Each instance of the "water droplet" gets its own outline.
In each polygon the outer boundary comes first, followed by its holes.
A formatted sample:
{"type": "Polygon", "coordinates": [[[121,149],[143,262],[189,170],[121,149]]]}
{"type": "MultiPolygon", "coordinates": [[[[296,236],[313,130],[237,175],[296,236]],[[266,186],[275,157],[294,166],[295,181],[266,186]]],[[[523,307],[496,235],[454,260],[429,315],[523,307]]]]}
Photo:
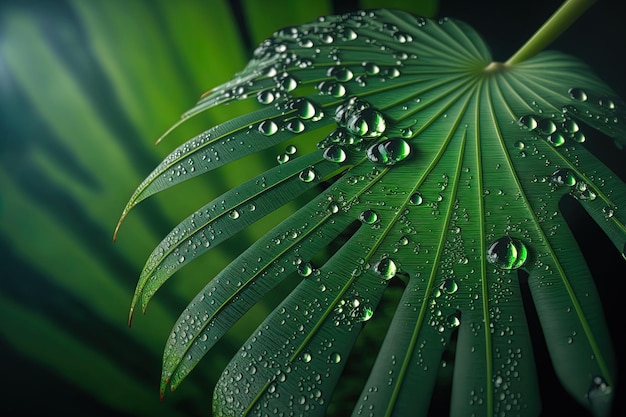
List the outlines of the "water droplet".
{"type": "Polygon", "coordinates": [[[496,240],[492,243],[487,251],[487,259],[489,262],[502,269],[508,270],[517,269],[524,265],[528,256],[528,252],[526,247],[523,242],[518,239],[506,236],[496,240]]]}
{"type": "Polygon", "coordinates": [[[587,395],[591,408],[595,415],[603,416],[610,414],[611,404],[613,397],[613,392],[612,388],[602,376],[595,376],[592,380],[587,395]]]}
{"type": "Polygon", "coordinates": [[[408,142],[401,138],[392,138],[373,145],[367,150],[367,156],[370,161],[383,165],[391,166],[407,158],[411,155],[411,147],[408,142]]]}
{"type": "Polygon", "coordinates": [[[303,362],[307,363],[311,362],[312,359],[312,355],[310,353],[306,352],[302,355],[302,358],[303,362]]]}
{"type": "Polygon", "coordinates": [[[330,67],[327,72],[327,75],[336,79],[337,81],[346,82],[353,78],[353,72],[349,69],[345,67],[341,66],[337,66],[333,67],[330,67]]]}
{"type": "Polygon", "coordinates": [[[421,193],[420,192],[416,192],[412,194],[409,199],[409,202],[414,205],[421,205],[423,202],[423,198],[421,193]]]}
{"type": "Polygon", "coordinates": [[[261,122],[258,127],[258,131],[262,134],[266,136],[270,136],[274,134],[278,131],[278,126],[274,121],[270,120],[266,120],[262,122],[261,122]]]}
{"type": "Polygon", "coordinates": [[[376,223],[379,219],[378,214],[374,211],[370,209],[369,209],[360,213],[359,218],[360,221],[366,224],[372,224],[376,223]]]}
{"type": "Polygon", "coordinates": [[[285,154],[279,154],[277,157],[277,161],[279,164],[283,164],[289,161],[290,159],[289,155],[285,154]]]}
{"type": "Polygon", "coordinates": [[[326,94],[338,98],[346,96],[346,89],[341,83],[330,81],[324,81],[319,83],[317,87],[321,94],[326,94]]]}
{"type": "Polygon", "coordinates": [[[379,73],[381,68],[377,65],[373,63],[369,62],[363,62],[363,64],[362,65],[365,71],[368,75],[375,75],[379,73]]]}
{"type": "Polygon", "coordinates": [[[537,127],[537,120],[534,116],[530,115],[521,116],[517,123],[522,127],[528,130],[532,131],[536,129],[537,127]]]}
{"type": "Polygon", "coordinates": [[[289,155],[292,155],[296,153],[297,151],[297,149],[295,145],[288,145],[285,149],[285,153],[289,155]]]}
{"type": "Polygon", "coordinates": [[[535,129],[534,130],[541,134],[546,135],[550,135],[554,133],[556,131],[557,127],[555,123],[551,120],[548,118],[542,118],[537,121],[537,125],[535,129]]]}
{"type": "Polygon", "coordinates": [[[388,280],[395,276],[397,271],[397,267],[393,260],[388,258],[384,258],[378,262],[374,266],[374,271],[380,275],[383,279],[388,280]]]}
{"type": "Polygon", "coordinates": [[[459,318],[460,313],[459,312],[455,312],[455,313],[449,315],[446,319],[446,320],[448,324],[451,328],[455,328],[459,326],[461,324],[460,317],[459,318]]]}
{"type": "Polygon", "coordinates": [[[559,132],[555,132],[547,137],[547,141],[551,144],[556,147],[562,146],[565,142],[566,140],[564,136],[559,132]]]}
{"type": "Polygon", "coordinates": [[[313,271],[313,267],[312,267],[311,263],[307,262],[299,265],[298,266],[297,270],[299,275],[304,276],[302,277],[307,277],[311,275],[313,271]]]}
{"type": "Polygon", "coordinates": [[[298,117],[305,120],[314,118],[318,112],[316,107],[310,100],[303,98],[299,98],[291,103],[291,108],[296,110],[298,117]]]}
{"type": "Polygon", "coordinates": [[[350,133],[367,138],[374,138],[379,137],[386,131],[386,121],[382,113],[375,109],[371,108],[366,108],[362,110],[352,113],[347,119],[345,127],[350,133]]]}
{"type": "Polygon", "coordinates": [[[341,355],[337,352],[333,352],[329,357],[329,362],[335,364],[337,364],[341,362],[341,355]]]}
{"type": "Polygon", "coordinates": [[[295,133],[300,133],[305,130],[305,126],[303,122],[299,120],[291,120],[285,126],[288,131],[295,133]]]}
{"type": "Polygon", "coordinates": [[[364,322],[369,320],[372,318],[373,314],[373,310],[370,306],[366,306],[361,308],[361,313],[359,318],[357,319],[361,322],[364,322]]]}
{"type": "Polygon", "coordinates": [[[560,186],[573,186],[577,183],[577,179],[575,175],[571,170],[565,168],[561,168],[552,173],[550,178],[552,182],[560,186]]]}
{"type": "Polygon", "coordinates": [[[345,161],[347,157],[345,150],[340,146],[335,144],[325,149],[323,155],[324,159],[333,162],[340,163],[345,161]]]}
{"type": "Polygon", "coordinates": [[[585,91],[579,88],[572,88],[568,90],[568,92],[570,96],[573,100],[580,101],[582,102],[587,101],[588,97],[585,91]]]}
{"type": "Polygon", "coordinates": [[[316,174],[313,168],[309,167],[300,172],[299,177],[300,180],[306,183],[309,183],[316,179],[316,174]]]}
{"type": "Polygon", "coordinates": [[[260,91],[257,95],[257,99],[260,103],[265,104],[269,104],[273,102],[275,98],[274,92],[267,90],[263,91],[260,91]]]}
{"type": "Polygon", "coordinates": [[[240,213],[236,210],[234,209],[230,211],[228,215],[229,217],[230,218],[234,220],[239,218],[240,217],[240,213]]]}
{"type": "Polygon", "coordinates": [[[456,281],[452,278],[447,278],[440,284],[439,288],[444,292],[448,294],[452,294],[456,293],[458,289],[458,285],[456,281]]]}

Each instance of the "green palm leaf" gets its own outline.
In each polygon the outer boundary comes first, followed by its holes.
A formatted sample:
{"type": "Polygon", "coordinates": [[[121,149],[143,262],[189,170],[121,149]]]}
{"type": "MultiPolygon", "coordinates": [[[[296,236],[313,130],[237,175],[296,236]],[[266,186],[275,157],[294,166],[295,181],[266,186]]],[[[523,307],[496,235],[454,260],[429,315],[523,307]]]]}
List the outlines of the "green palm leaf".
{"type": "Polygon", "coordinates": [[[624,103],[582,63],[558,52],[545,52],[514,65],[493,63],[485,43],[469,26],[452,19],[432,21],[389,9],[328,17],[279,31],[259,46],[247,67],[230,81],[210,91],[183,119],[238,99],[255,99],[266,107],[218,125],[179,146],[140,185],[121,216],[149,196],[238,159],[284,143],[296,145],[278,158],[283,163],[232,189],[188,217],[159,244],[145,265],[132,301],[145,307],[153,295],[174,272],[286,203],[309,198],[299,210],[266,233],[208,283],[181,314],[165,347],[161,389],[176,388],[222,335],[258,301],[283,281],[301,275],[301,281],[241,348],[223,373],[214,395],[215,415],[257,415],[283,409],[298,415],[323,415],[360,330],[377,317],[380,301],[390,282],[400,281],[405,288],[369,378],[354,409],[354,415],[402,415],[427,413],[442,355],[454,337],[457,343],[450,413],[454,415],[538,415],[540,404],[522,290],[528,284],[557,374],[570,394],[600,416],[607,411],[616,374],[611,344],[596,291],[584,259],[560,212],[559,203],[567,195],[577,200],[622,252],[626,241],[624,184],[581,144],[602,134],[625,144],[624,103]],[[294,148],[312,149],[299,157],[294,148]]]}

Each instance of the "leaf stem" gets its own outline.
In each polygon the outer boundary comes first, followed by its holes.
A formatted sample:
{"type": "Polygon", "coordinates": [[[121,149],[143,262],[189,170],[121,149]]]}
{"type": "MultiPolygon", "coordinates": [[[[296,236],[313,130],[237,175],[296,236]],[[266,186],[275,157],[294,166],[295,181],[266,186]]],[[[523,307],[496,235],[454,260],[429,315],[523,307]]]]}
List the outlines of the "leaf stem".
{"type": "Polygon", "coordinates": [[[598,0],[566,0],[526,43],[504,63],[507,67],[524,61],[530,58],[542,50],[559,36],[585,12],[585,11],[598,0]]]}

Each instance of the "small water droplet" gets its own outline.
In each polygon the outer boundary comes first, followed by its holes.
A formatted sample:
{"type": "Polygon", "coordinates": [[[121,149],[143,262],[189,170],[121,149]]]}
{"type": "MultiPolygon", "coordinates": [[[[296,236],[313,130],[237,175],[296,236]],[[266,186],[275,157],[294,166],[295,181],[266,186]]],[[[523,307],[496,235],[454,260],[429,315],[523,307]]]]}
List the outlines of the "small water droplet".
{"type": "Polygon", "coordinates": [[[613,397],[613,392],[612,388],[602,376],[595,376],[592,380],[587,395],[591,408],[595,415],[602,416],[609,415],[611,408],[611,404],[613,397]]]}
{"type": "Polygon", "coordinates": [[[412,149],[408,142],[401,138],[392,138],[373,145],[367,150],[367,156],[370,161],[383,165],[391,166],[410,157],[412,149]]]}
{"type": "Polygon", "coordinates": [[[489,262],[502,269],[508,270],[517,269],[524,265],[528,256],[528,252],[526,247],[523,242],[518,239],[505,236],[498,239],[491,244],[487,251],[487,259],[489,262]]]}
{"type": "Polygon", "coordinates": [[[239,218],[240,216],[240,212],[234,209],[230,211],[228,215],[230,218],[234,220],[239,218]]]}

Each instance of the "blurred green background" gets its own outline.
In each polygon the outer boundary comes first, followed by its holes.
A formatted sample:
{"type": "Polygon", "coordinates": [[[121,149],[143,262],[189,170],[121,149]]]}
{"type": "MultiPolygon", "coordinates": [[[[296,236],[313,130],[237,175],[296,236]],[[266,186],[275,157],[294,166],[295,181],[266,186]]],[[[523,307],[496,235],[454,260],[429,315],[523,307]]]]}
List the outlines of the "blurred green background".
{"type": "MultiPolygon", "coordinates": [[[[125,221],[116,243],[111,239],[119,214],[136,186],[175,145],[211,126],[254,107],[255,103],[240,103],[211,111],[189,121],[156,148],[152,143],[197,101],[201,93],[224,81],[243,68],[256,44],[279,28],[313,20],[318,16],[374,7],[390,7],[464,19],[484,35],[498,60],[506,60],[561,2],[518,2],[514,10],[497,1],[469,2],[441,0],[439,7],[398,0],[326,1],[276,0],[96,0],[0,1],[0,366],[3,376],[0,386],[0,414],[8,416],[210,416],[211,389],[228,360],[277,300],[265,300],[227,335],[174,395],[170,393],[162,404],[157,400],[162,349],[174,320],[203,284],[251,242],[261,229],[254,229],[182,270],[156,295],[144,317],[137,317],[131,330],[126,325],[128,307],[139,272],[151,250],[180,220],[250,174],[247,168],[264,169],[276,164],[271,152],[216,173],[212,178],[199,178],[140,204],[125,221]]],[[[625,98],[624,61],[626,33],[615,3],[600,2],[553,46],[584,58],[621,96],[625,98]]],[[[570,212],[584,251],[602,254],[602,262],[589,260],[605,303],[611,329],[620,329],[617,314],[618,296],[610,283],[624,278],[624,264],[616,250],[607,247],[599,231],[583,221],[585,214],[574,209],[570,212]]],[[[603,151],[610,166],[624,175],[624,152],[603,151]]],[[[562,395],[553,374],[544,379],[549,395],[562,395]]]]}

